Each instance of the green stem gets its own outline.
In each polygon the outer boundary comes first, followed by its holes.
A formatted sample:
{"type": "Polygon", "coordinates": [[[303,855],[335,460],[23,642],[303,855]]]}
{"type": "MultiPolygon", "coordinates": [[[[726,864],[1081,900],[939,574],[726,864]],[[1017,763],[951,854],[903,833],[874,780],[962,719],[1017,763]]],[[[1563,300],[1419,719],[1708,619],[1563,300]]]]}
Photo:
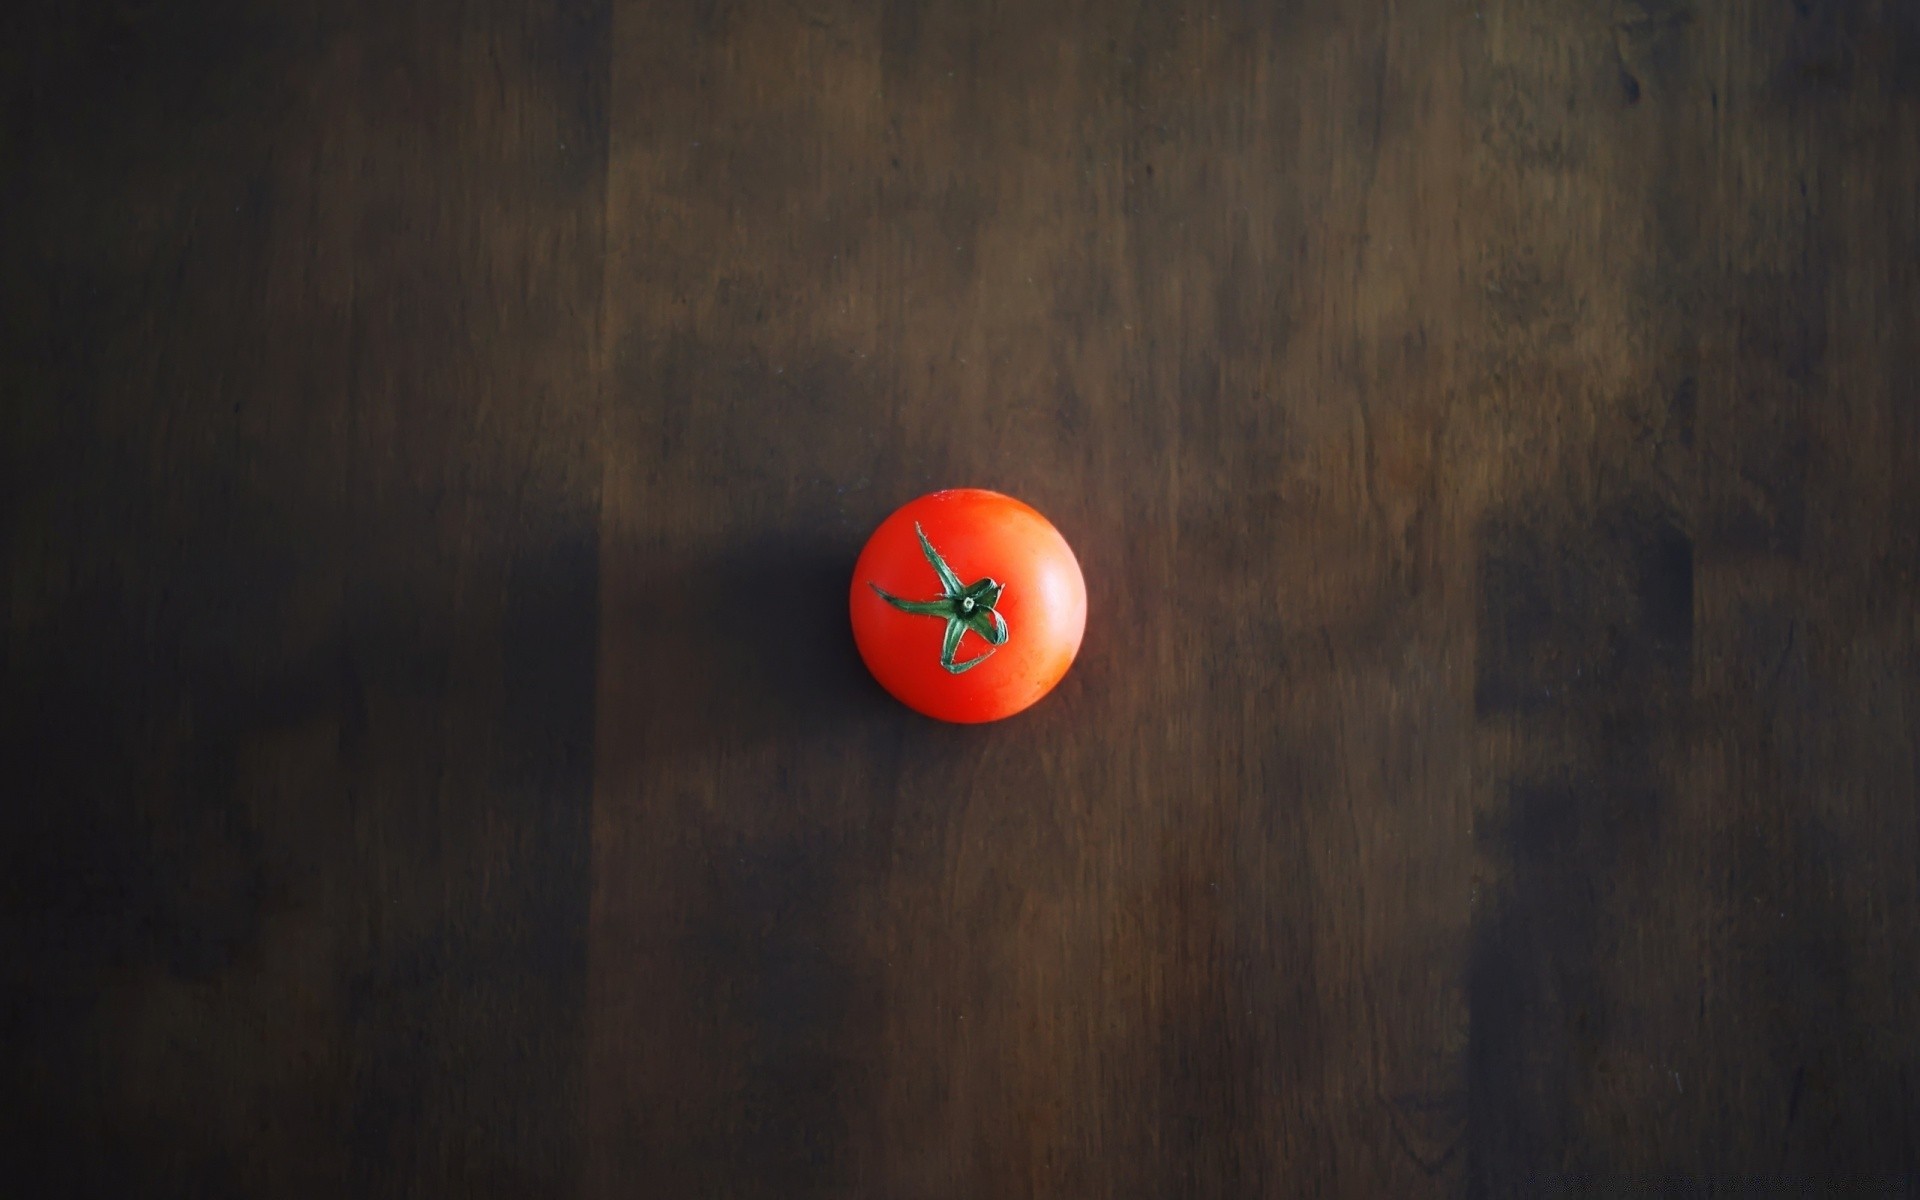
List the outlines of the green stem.
{"type": "Polygon", "coordinates": [[[869,580],[869,586],[889,604],[909,614],[939,618],[946,622],[940,659],[943,668],[956,676],[980,664],[1011,637],[1006,619],[995,608],[1005,586],[989,577],[965,586],[932,545],[917,521],[915,528],[923,553],[941,582],[942,594],[938,599],[921,601],[896,597],[869,580]],[[971,659],[956,661],[959,645],[968,629],[988,643],[988,649],[971,659]]]}

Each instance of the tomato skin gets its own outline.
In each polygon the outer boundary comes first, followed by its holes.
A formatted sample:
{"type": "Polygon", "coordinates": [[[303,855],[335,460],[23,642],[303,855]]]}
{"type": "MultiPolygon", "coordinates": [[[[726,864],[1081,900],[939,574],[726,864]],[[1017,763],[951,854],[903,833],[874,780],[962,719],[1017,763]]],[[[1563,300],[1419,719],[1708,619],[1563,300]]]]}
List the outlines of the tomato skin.
{"type": "Polygon", "coordinates": [[[1083,636],[1086,612],[1085,580],[1070,547],[1056,529],[1035,509],[1000,493],[972,488],[940,491],[912,500],[885,519],[871,536],[856,563],[850,591],[850,613],[856,644],[869,670],[887,691],[917,712],[949,722],[976,723],[1001,719],[1030,707],[1054,687],[1073,662],[1083,636]],[[939,600],[943,593],[941,580],[923,552],[915,524],[964,586],[990,577],[1005,586],[993,608],[1006,620],[1007,640],[996,648],[971,629],[962,636],[956,655],[961,664],[988,651],[987,658],[957,674],[941,664],[947,622],[940,617],[902,611],[874,589],[911,601],[939,600]]]}

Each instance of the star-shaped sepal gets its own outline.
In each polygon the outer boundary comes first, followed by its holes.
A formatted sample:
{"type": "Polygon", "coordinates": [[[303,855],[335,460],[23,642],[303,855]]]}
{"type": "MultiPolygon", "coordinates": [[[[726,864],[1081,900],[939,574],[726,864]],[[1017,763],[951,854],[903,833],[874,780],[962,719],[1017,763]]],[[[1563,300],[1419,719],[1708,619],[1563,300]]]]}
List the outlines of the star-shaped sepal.
{"type": "Polygon", "coordinates": [[[943,594],[938,599],[923,601],[907,600],[892,595],[870,581],[868,585],[887,602],[904,612],[943,619],[947,622],[943,640],[940,661],[943,668],[956,675],[976,667],[1009,639],[1008,623],[995,607],[1003,594],[1004,585],[989,577],[964,585],[931,544],[917,521],[914,528],[925,556],[941,582],[943,594]],[[962,661],[956,661],[961,640],[969,629],[988,643],[989,648],[975,657],[962,661]]]}

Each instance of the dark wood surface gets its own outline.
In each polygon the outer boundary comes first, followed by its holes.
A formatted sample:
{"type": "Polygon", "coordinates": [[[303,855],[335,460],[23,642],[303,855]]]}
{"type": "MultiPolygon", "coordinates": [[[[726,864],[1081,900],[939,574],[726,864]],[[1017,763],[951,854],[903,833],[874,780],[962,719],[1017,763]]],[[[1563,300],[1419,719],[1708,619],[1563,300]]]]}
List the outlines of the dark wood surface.
{"type": "Polygon", "coordinates": [[[1456,3],[254,2],[15,7],[3,17],[5,672],[0,856],[8,1194],[129,1196],[1156,1197],[1920,1193],[1920,9],[1897,0],[1491,0],[1456,3]],[[1009,490],[1050,515],[1080,552],[1092,603],[1082,659],[1052,698],[999,727],[946,728],[894,706],[862,672],[844,623],[846,575],[867,530],[914,494],[956,484],[1009,490]]]}

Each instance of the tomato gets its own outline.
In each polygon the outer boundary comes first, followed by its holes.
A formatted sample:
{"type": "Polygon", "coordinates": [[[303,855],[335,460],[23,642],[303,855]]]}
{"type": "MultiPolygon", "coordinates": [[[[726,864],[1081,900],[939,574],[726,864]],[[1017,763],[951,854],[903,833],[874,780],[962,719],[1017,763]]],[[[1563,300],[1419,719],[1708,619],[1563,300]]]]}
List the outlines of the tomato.
{"type": "Polygon", "coordinates": [[[1040,513],[1011,497],[981,489],[950,489],[918,498],[892,513],[873,533],[856,562],[850,595],[852,625],[859,652],[876,679],[897,699],[923,714],[951,722],[972,723],[1001,719],[1028,708],[1054,687],[1071,665],[1082,640],[1086,609],[1085,585],[1079,565],[1065,539],[1040,513]]]}

